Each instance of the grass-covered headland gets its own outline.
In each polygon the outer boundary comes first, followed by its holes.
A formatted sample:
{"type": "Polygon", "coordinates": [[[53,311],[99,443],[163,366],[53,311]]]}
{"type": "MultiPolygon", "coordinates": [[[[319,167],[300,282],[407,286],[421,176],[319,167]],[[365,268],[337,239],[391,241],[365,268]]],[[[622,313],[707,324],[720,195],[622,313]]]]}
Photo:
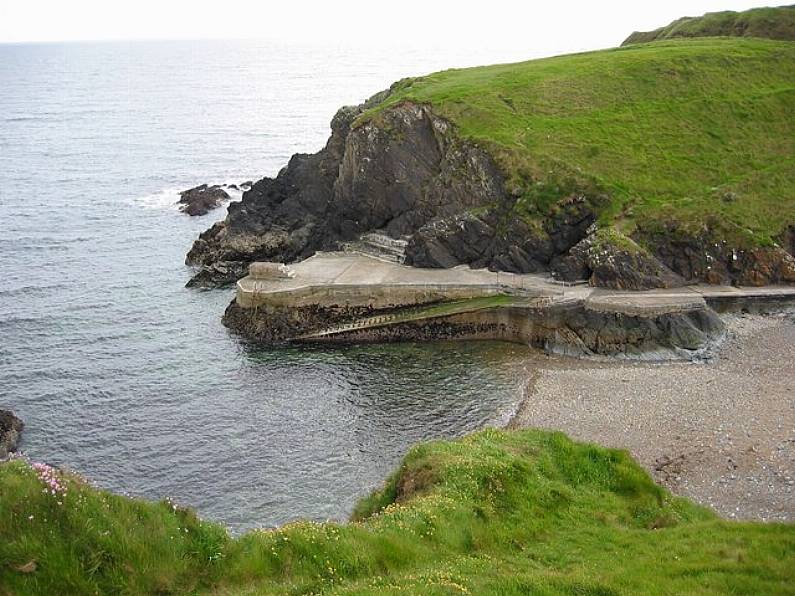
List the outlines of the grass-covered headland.
{"type": "Polygon", "coordinates": [[[166,501],[154,503],[108,494],[69,474],[15,460],[0,466],[0,594],[207,593],[475,594],[776,594],[795,593],[795,529],[794,525],[728,522],[656,485],[627,453],[574,442],[557,432],[489,430],[458,440],[422,444],[411,450],[384,488],[361,501],[350,524],[300,522],[276,530],[256,531],[231,539],[220,525],[199,520],[193,513],[166,501]]]}
{"type": "Polygon", "coordinates": [[[676,20],[667,26],[648,32],[636,32],[629,36],[622,45],[648,42],[681,37],[717,37],[721,36],[752,37],[795,41],[795,4],[790,6],[754,8],[743,12],[725,11],[709,13],[700,17],[684,17],[676,20]]]}
{"type": "Polygon", "coordinates": [[[608,198],[601,207],[600,221],[631,235],[639,225],[676,221],[689,230],[699,230],[708,222],[719,231],[719,237],[739,246],[770,245],[795,218],[795,42],[727,37],[670,40],[512,64],[449,70],[398,83],[387,100],[360,118],[362,123],[404,100],[433,106],[435,112],[456,124],[461,135],[489,149],[508,178],[508,186],[523,189],[518,210],[529,218],[542,217],[550,205],[576,187],[596,187],[608,198]]]}

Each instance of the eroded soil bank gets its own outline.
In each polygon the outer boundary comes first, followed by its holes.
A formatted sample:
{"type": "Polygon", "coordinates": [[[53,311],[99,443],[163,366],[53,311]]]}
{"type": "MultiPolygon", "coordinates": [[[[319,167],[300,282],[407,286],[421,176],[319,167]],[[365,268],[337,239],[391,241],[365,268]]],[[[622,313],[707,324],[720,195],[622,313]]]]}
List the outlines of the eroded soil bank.
{"type": "Polygon", "coordinates": [[[727,518],[795,521],[795,367],[791,364],[795,342],[795,314],[789,313],[766,315],[727,315],[728,337],[717,357],[711,362],[653,364],[645,362],[621,363],[578,361],[553,356],[541,357],[526,398],[510,426],[558,429],[576,439],[626,449],[663,484],[674,492],[709,506],[727,518]]]}

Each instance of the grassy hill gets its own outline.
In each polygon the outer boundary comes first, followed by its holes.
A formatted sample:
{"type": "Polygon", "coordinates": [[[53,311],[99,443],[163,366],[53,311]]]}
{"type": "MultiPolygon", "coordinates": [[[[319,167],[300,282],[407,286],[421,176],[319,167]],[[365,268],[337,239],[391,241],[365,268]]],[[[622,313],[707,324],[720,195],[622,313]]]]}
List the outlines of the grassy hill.
{"type": "Polygon", "coordinates": [[[661,489],[626,453],[573,442],[561,434],[537,431],[503,432],[489,430],[453,442],[435,442],[415,447],[382,490],[361,501],[352,524],[298,523],[275,530],[250,532],[234,540],[220,527],[166,501],[153,503],[107,494],[71,475],[32,468],[20,460],[0,465],[0,594],[179,593],[260,594],[334,593],[339,594],[608,594],[631,593],[658,594],[792,594],[795,583],[795,525],[723,522],[710,512],[661,489]]]}
{"type": "Polygon", "coordinates": [[[638,222],[673,219],[698,229],[708,218],[718,222],[730,240],[753,245],[770,243],[795,216],[795,42],[737,38],[673,40],[505,65],[450,70],[400,82],[387,101],[361,116],[360,123],[405,100],[434,105],[434,111],[454,122],[463,136],[489,149],[509,178],[509,183],[525,190],[519,205],[529,214],[538,213],[575,185],[594,185],[610,196],[600,219],[630,234],[638,222]]]}
{"type": "Polygon", "coordinates": [[[622,45],[686,37],[717,37],[728,36],[766,38],[795,41],[795,5],[772,8],[757,8],[742,12],[726,11],[706,14],[700,17],[686,17],[678,19],[667,26],[648,32],[633,32],[622,45]]]}

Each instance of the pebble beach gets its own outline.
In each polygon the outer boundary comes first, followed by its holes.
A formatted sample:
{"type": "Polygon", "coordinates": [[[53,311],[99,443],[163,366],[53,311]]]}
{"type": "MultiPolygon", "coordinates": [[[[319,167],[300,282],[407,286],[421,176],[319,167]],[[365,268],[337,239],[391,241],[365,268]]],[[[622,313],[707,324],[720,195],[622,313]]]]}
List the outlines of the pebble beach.
{"type": "Polygon", "coordinates": [[[617,448],[626,448],[658,481],[676,494],[690,498],[729,519],[772,521],[795,521],[795,316],[791,312],[766,315],[726,315],[728,336],[713,358],[705,362],[649,363],[609,363],[550,357],[542,359],[529,381],[527,395],[509,426],[513,428],[532,427],[560,430],[575,438],[617,448]]]}

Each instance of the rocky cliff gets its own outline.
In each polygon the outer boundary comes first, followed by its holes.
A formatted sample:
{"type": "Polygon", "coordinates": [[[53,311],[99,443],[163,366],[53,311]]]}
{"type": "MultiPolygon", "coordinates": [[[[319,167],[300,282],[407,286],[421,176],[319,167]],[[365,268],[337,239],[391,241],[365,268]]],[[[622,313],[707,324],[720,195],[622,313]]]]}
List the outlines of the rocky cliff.
{"type": "Polygon", "coordinates": [[[450,267],[464,263],[498,270],[529,272],[546,270],[552,257],[564,253],[582,239],[595,218],[599,197],[575,193],[557,202],[540,225],[534,225],[514,212],[519,194],[507,193],[503,176],[488,153],[475,144],[461,140],[449,122],[435,115],[430,107],[407,102],[382,111],[377,117],[357,126],[356,117],[379,101],[383,94],[359,106],[341,108],[331,122],[332,133],[325,147],[315,155],[296,154],[275,178],[263,178],[243,195],[242,201],[230,204],[226,219],[202,233],[187,255],[186,264],[202,267],[189,284],[210,286],[233,282],[246,273],[247,264],[255,260],[292,261],[306,258],[318,250],[335,250],[340,242],[353,240],[370,231],[380,230],[393,237],[408,239],[407,264],[422,267],[450,267]]]}

